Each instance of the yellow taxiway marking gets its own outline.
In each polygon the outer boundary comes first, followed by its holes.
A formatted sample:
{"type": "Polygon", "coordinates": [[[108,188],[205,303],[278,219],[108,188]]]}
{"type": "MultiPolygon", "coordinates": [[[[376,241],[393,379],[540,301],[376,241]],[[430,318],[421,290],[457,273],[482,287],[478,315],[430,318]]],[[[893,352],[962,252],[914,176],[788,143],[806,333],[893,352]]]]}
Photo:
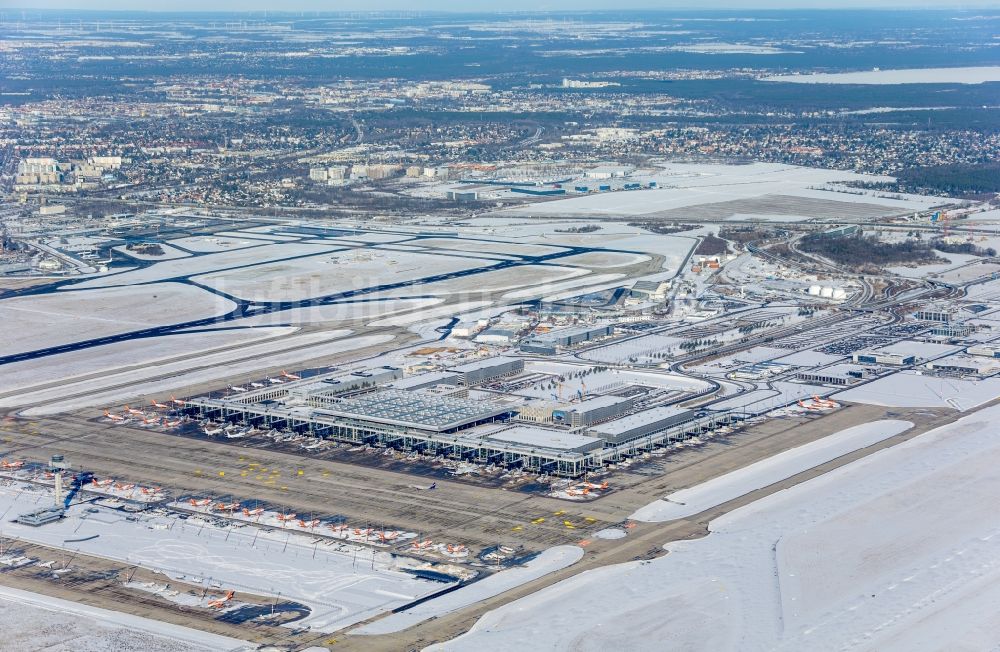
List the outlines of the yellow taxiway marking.
{"type": "Polygon", "coordinates": [[[531,521],[532,524],[540,524],[544,522],[546,518],[542,517],[540,517],[531,521]]]}
{"type": "Polygon", "coordinates": [[[523,526],[519,525],[516,526],[511,529],[515,532],[523,530],[523,526]]]}
{"type": "Polygon", "coordinates": [[[566,513],[565,510],[560,510],[555,512],[554,511],[553,515],[558,516],[560,516],[566,513]]]}

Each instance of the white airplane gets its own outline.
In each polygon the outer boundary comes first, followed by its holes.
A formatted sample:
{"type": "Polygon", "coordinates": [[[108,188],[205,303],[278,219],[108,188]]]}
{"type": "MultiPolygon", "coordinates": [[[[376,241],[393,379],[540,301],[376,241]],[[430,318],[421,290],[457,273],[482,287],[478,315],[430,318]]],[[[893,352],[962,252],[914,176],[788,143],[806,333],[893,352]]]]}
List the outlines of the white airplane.
{"type": "Polygon", "coordinates": [[[281,376],[290,380],[297,380],[301,379],[301,376],[293,374],[291,374],[286,371],[282,370],[281,375],[280,373],[281,376]]]}
{"type": "Polygon", "coordinates": [[[255,382],[251,382],[250,385],[255,388],[260,388],[265,387],[265,383],[255,382]]]}
{"type": "Polygon", "coordinates": [[[104,416],[114,422],[124,422],[127,418],[119,415],[112,414],[107,410],[104,411],[104,416]]]}
{"type": "Polygon", "coordinates": [[[235,386],[229,385],[228,388],[233,391],[240,392],[244,392],[248,391],[245,387],[239,386],[235,386]]]}
{"type": "Polygon", "coordinates": [[[282,384],[284,381],[281,380],[276,378],[272,378],[268,377],[267,381],[272,384],[282,384]]]}
{"type": "Polygon", "coordinates": [[[219,427],[213,429],[206,426],[203,428],[203,432],[208,436],[214,436],[219,434],[223,432],[223,428],[219,427]]]}
{"type": "Polygon", "coordinates": [[[165,409],[169,409],[169,405],[158,402],[154,399],[151,400],[151,405],[157,408],[165,409]]]}
{"type": "Polygon", "coordinates": [[[186,401],[179,399],[178,399],[173,396],[171,396],[171,403],[176,404],[174,405],[182,406],[186,405],[186,401]]]}

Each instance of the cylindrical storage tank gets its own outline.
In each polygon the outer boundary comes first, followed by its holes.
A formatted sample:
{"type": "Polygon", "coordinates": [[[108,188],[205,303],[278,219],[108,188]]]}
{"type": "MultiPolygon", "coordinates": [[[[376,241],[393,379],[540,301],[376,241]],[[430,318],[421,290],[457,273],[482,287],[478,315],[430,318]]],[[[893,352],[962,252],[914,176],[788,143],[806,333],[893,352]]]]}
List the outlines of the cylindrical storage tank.
{"type": "Polygon", "coordinates": [[[833,298],[833,287],[823,287],[820,292],[820,296],[824,298],[833,298]]]}
{"type": "Polygon", "coordinates": [[[819,296],[821,291],[821,286],[817,285],[811,285],[808,290],[808,294],[815,296],[819,296]]]}
{"type": "Polygon", "coordinates": [[[847,292],[842,288],[835,288],[833,292],[832,298],[836,300],[844,300],[847,296],[847,292]]]}

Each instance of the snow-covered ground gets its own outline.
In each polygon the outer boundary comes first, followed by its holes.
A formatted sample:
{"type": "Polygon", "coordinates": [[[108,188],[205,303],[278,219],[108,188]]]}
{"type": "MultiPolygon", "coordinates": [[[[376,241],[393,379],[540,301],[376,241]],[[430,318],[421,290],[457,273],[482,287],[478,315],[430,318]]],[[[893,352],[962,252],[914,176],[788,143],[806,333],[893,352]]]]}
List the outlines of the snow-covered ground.
{"type": "Polygon", "coordinates": [[[190,253],[177,249],[161,242],[160,246],[163,251],[163,255],[151,255],[128,249],[126,245],[113,246],[113,250],[135,259],[147,261],[157,261],[168,260],[187,257],[191,255],[190,253]]]}
{"type": "Polygon", "coordinates": [[[8,355],[136,330],[226,314],[236,306],[233,302],[198,288],[176,283],[162,283],[135,287],[128,287],[16,297],[0,301],[0,322],[3,332],[0,342],[0,355],[8,355]]]}
{"type": "MultiPolygon", "coordinates": [[[[287,368],[319,358],[386,343],[394,339],[393,335],[385,334],[362,336],[330,341],[330,333],[313,333],[315,344],[292,350],[281,350],[278,344],[267,344],[273,349],[233,361],[236,353],[228,352],[216,363],[211,363],[208,355],[196,362],[184,362],[177,373],[168,377],[149,378],[163,374],[165,365],[153,370],[125,372],[114,376],[118,382],[130,384],[116,388],[109,382],[97,387],[88,383],[78,386],[68,386],[59,390],[45,390],[44,396],[53,402],[24,410],[23,415],[40,416],[94,407],[103,407],[149,397],[160,397],[182,388],[208,382],[260,376],[260,370],[266,368],[287,368]],[[72,396],[75,390],[89,392],[78,396],[72,396]],[[183,371],[192,366],[199,366],[195,371],[183,371]]],[[[3,405],[24,405],[37,402],[43,395],[38,393],[5,399],[3,405]]]]}
{"type": "Polygon", "coordinates": [[[73,650],[79,652],[121,650],[133,650],[145,652],[188,652],[241,651],[253,649],[251,645],[243,641],[141,617],[103,609],[39,594],[0,586],[0,626],[4,631],[0,649],[9,651],[46,650],[73,650]]]}
{"type": "Polygon", "coordinates": [[[53,355],[43,358],[6,364],[0,377],[0,393],[17,390],[24,390],[32,386],[59,380],[68,382],[75,377],[100,373],[107,374],[116,369],[127,367],[153,365],[175,357],[194,354],[206,354],[214,350],[245,344],[262,339],[291,334],[298,329],[292,327],[284,327],[178,333],[166,336],[128,341],[53,355]]]}
{"type": "Polygon", "coordinates": [[[584,556],[584,550],[577,546],[563,545],[547,549],[524,565],[500,571],[484,579],[418,605],[409,609],[388,616],[351,632],[352,634],[373,635],[397,632],[408,628],[420,622],[447,614],[497,595],[533,580],[576,563],[584,556]]]}
{"type": "MultiPolygon", "coordinates": [[[[332,632],[442,589],[442,583],[419,579],[398,569],[393,555],[350,544],[323,540],[301,533],[250,527],[218,527],[197,517],[184,520],[160,516],[139,516],[137,521],[128,521],[125,514],[98,507],[95,515],[75,505],[64,520],[38,528],[12,522],[4,524],[4,535],[138,565],[161,572],[173,579],[261,595],[278,596],[308,605],[313,612],[295,626],[310,626],[315,630],[332,632]],[[97,538],[79,541],[96,534],[97,538]]],[[[15,486],[0,487],[0,507],[8,514],[24,513],[51,502],[51,491],[24,492],[15,486]]]]}
{"type": "Polygon", "coordinates": [[[433,275],[454,273],[481,267],[490,263],[478,259],[428,253],[393,251],[384,249],[345,250],[321,255],[282,261],[199,276],[192,280],[231,295],[258,301],[280,301],[297,300],[386,284],[406,282],[433,275]]]}
{"type": "Polygon", "coordinates": [[[548,300],[556,300],[564,295],[575,296],[592,291],[592,287],[603,287],[603,284],[624,278],[625,274],[599,274],[572,280],[552,283],[508,292],[502,296],[506,299],[518,299],[544,297],[548,300]],[[573,292],[564,292],[572,288],[573,292]]]}
{"type": "Polygon", "coordinates": [[[833,395],[833,399],[860,403],[892,407],[948,407],[963,411],[968,410],[1000,397],[1000,378],[989,378],[981,380],[968,380],[920,375],[910,371],[904,371],[833,395]]]}
{"type": "MultiPolygon", "coordinates": [[[[756,163],[749,165],[732,165],[669,163],[647,179],[657,182],[659,188],[625,192],[600,193],[520,206],[503,212],[504,216],[529,215],[564,215],[577,217],[594,216],[636,216],[713,203],[781,196],[788,196],[839,202],[873,204],[891,209],[910,210],[926,208],[929,199],[905,194],[903,200],[882,197],[875,193],[854,194],[816,190],[816,186],[856,180],[887,181],[888,177],[862,175],[850,172],[767,163],[756,163]]],[[[793,215],[789,218],[794,221],[802,217],[793,215]]],[[[735,209],[732,214],[748,212],[735,209]]]]}
{"type": "Polygon", "coordinates": [[[277,312],[268,313],[233,321],[233,325],[244,326],[256,326],[282,324],[291,324],[298,325],[328,323],[342,321],[374,319],[401,312],[426,308],[442,303],[445,299],[437,298],[410,298],[378,301],[359,301],[328,304],[301,308],[294,308],[277,312]]]}
{"type": "Polygon", "coordinates": [[[492,301],[472,301],[425,309],[403,315],[385,318],[370,322],[370,326],[376,327],[389,326],[404,326],[427,320],[445,316],[450,317],[459,315],[464,312],[486,307],[492,305],[492,301]]]}
{"type": "Polygon", "coordinates": [[[900,652],[995,650],[1000,643],[1000,516],[995,507],[1000,498],[1000,440],[994,434],[1000,408],[995,406],[755,502],[713,521],[705,539],[668,543],[669,555],[651,561],[629,562],[584,573],[488,613],[466,635],[428,649],[483,652],[516,649],[591,651],[611,649],[636,650],[790,651],[817,650],[900,652]]]}
{"type": "Polygon", "coordinates": [[[893,84],[937,83],[952,84],[977,84],[993,81],[1000,81],[1000,66],[983,66],[977,67],[927,68],[874,70],[844,73],[820,73],[796,75],[783,75],[764,77],[763,81],[798,83],[846,84],[872,84],[876,85],[893,84]]]}
{"type": "Polygon", "coordinates": [[[646,522],[661,522],[691,516],[845,455],[906,431],[914,425],[910,422],[898,420],[881,420],[852,427],[789,450],[684,490],[679,491],[643,507],[632,514],[631,519],[646,522]]]}
{"type": "Polygon", "coordinates": [[[278,243],[256,248],[245,248],[159,262],[144,268],[102,276],[61,288],[67,290],[99,288],[140,283],[147,283],[196,274],[205,274],[218,270],[235,268],[307,255],[339,250],[340,247],[294,243],[278,243]]]}

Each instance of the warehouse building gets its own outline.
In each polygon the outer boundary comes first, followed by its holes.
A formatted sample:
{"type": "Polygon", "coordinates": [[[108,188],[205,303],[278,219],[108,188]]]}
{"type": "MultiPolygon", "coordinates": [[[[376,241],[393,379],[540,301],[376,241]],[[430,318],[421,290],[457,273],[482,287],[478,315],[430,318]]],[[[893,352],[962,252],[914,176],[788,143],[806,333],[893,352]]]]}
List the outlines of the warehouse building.
{"type": "Polygon", "coordinates": [[[950,374],[965,375],[988,376],[1000,371],[1000,362],[997,358],[962,354],[955,354],[934,361],[928,362],[925,367],[936,371],[950,374]]]}
{"type": "Polygon", "coordinates": [[[989,345],[982,345],[969,347],[965,351],[971,355],[991,358],[1000,358],[1000,347],[997,347],[989,345]]]}
{"type": "Polygon", "coordinates": [[[898,366],[912,364],[917,360],[914,354],[873,350],[855,352],[852,357],[855,363],[866,364],[878,364],[898,366]]]}
{"type": "Polygon", "coordinates": [[[625,397],[611,396],[603,396],[586,400],[567,408],[553,410],[552,415],[553,423],[567,424],[574,428],[587,426],[623,415],[629,411],[634,405],[634,399],[625,397]]]}
{"type": "Polygon", "coordinates": [[[559,329],[545,334],[536,336],[526,341],[520,347],[522,351],[549,354],[556,353],[558,349],[570,347],[583,342],[592,341],[611,336],[614,332],[614,327],[611,323],[602,325],[591,325],[559,329]]]}
{"type": "Polygon", "coordinates": [[[451,385],[457,385],[459,381],[459,377],[455,373],[445,371],[418,374],[389,383],[386,388],[412,391],[427,387],[431,387],[444,384],[451,385]]]}
{"type": "Polygon", "coordinates": [[[796,379],[812,384],[845,386],[852,385],[860,381],[869,370],[863,367],[852,364],[838,364],[818,370],[804,371],[797,374],[796,379]]]}
{"type": "Polygon", "coordinates": [[[690,410],[671,406],[665,406],[647,410],[622,418],[588,428],[587,433],[593,436],[599,437],[612,445],[618,444],[663,430],[692,419],[694,412],[690,410]]]}
{"type": "Polygon", "coordinates": [[[522,359],[500,356],[485,359],[449,368],[448,370],[458,376],[459,383],[468,387],[491,381],[501,377],[514,375],[523,372],[525,363],[522,359]]]}

